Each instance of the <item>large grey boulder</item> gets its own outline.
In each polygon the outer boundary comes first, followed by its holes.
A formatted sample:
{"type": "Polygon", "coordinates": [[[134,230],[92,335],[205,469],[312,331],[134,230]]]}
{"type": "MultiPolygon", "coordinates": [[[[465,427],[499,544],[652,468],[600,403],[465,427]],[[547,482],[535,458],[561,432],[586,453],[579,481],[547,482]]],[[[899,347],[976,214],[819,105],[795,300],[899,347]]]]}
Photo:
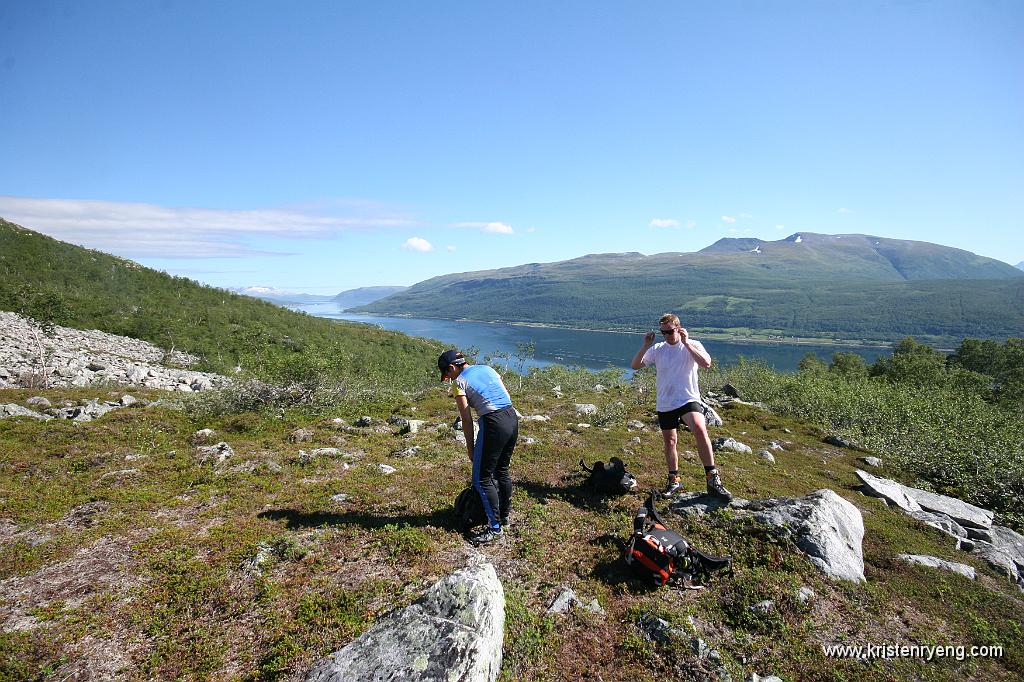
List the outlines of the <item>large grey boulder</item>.
{"type": "Polygon", "coordinates": [[[857,468],[855,474],[863,483],[864,492],[876,497],[880,497],[897,506],[907,512],[916,512],[921,511],[921,507],[914,499],[909,496],[902,485],[892,480],[877,477],[857,468]]]}
{"type": "Polygon", "coordinates": [[[696,491],[680,494],[669,505],[670,510],[682,516],[700,517],[723,508],[729,508],[737,510],[746,509],[751,503],[746,499],[735,497],[728,501],[713,495],[696,491]]]}
{"type": "Polygon", "coordinates": [[[482,682],[495,680],[500,670],[504,629],[504,592],[491,563],[480,563],[457,572],[435,583],[422,597],[407,608],[386,615],[356,640],[315,665],[306,676],[306,682],[332,682],[439,681],[482,682]]]}
{"type": "Polygon", "coordinates": [[[960,539],[969,537],[966,529],[945,515],[920,510],[908,512],[910,516],[955,538],[960,539]]]}
{"type": "Polygon", "coordinates": [[[773,498],[751,502],[748,509],[754,513],[754,518],[775,528],[793,539],[795,543],[821,571],[831,578],[860,582],[865,582],[862,544],[864,532],[863,518],[858,508],[830,489],[822,489],[800,498],[773,498]]]}
{"type": "Polygon", "coordinates": [[[899,554],[896,558],[905,562],[928,567],[936,568],[957,573],[971,580],[975,580],[976,574],[974,567],[963,564],[946,560],[932,556],[926,555],[921,555],[899,554]]]}
{"type": "Polygon", "coordinates": [[[904,486],[905,491],[924,509],[936,513],[945,514],[963,526],[970,526],[980,528],[988,528],[992,526],[994,515],[992,511],[984,509],[955,498],[943,495],[904,486]]]}
{"type": "Polygon", "coordinates": [[[984,559],[994,568],[1005,575],[1024,592],[1024,536],[1008,528],[997,526],[992,526],[992,542],[976,541],[972,552],[984,559]]]}
{"type": "Polygon", "coordinates": [[[923,509],[930,512],[947,516],[962,526],[987,529],[992,526],[994,515],[992,511],[984,509],[955,498],[903,485],[895,481],[874,476],[861,470],[856,470],[856,474],[864,483],[867,492],[886,499],[908,512],[923,509]]]}

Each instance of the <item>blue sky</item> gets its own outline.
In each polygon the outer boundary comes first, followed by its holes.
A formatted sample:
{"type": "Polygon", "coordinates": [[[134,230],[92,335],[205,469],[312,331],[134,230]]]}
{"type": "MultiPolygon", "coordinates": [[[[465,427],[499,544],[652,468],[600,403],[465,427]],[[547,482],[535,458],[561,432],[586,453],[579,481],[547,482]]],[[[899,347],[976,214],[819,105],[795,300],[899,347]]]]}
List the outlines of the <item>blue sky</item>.
{"type": "Polygon", "coordinates": [[[94,1],[4,0],[0,13],[0,216],[38,231],[219,286],[264,285],[324,294],[360,286],[409,284],[440,274],[571,258],[588,253],[694,251],[726,235],[782,239],[793,232],[864,233],[947,244],[1015,264],[1023,259],[1024,129],[1024,3],[969,0],[958,2],[593,2],[440,3],[94,1]]]}

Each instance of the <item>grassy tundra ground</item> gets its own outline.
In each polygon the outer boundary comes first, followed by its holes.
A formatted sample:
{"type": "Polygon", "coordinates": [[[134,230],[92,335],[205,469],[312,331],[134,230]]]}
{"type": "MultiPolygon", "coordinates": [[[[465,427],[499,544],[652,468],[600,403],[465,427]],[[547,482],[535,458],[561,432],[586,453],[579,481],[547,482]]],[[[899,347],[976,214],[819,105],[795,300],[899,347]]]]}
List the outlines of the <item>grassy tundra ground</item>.
{"type": "MultiPolygon", "coordinates": [[[[464,565],[469,548],[451,527],[450,504],[470,475],[464,449],[455,439],[453,402],[438,386],[385,406],[338,407],[314,418],[303,412],[220,412],[132,406],[88,423],[0,420],[0,680],[89,678],[299,680],[314,661],[352,640],[382,613],[413,601],[430,583],[464,565]],[[192,433],[211,427],[236,453],[222,466],[198,461],[192,433]],[[420,434],[401,436],[384,421],[391,413],[427,422],[420,434]],[[331,419],[352,423],[363,413],[375,418],[370,428],[350,428],[331,419]],[[341,451],[301,461],[299,453],[330,446],[341,451]],[[312,429],[311,441],[295,443],[299,428],[312,429]],[[421,448],[414,456],[396,456],[413,445],[421,448]],[[398,469],[388,476],[378,464],[398,469]]],[[[1024,595],[976,558],[953,549],[949,538],[854,490],[858,453],[825,445],[818,427],[746,406],[723,409],[725,425],[711,434],[735,437],[757,451],[776,439],[785,445],[772,465],[754,455],[720,454],[723,479],[736,495],[751,499],[833,489],[862,510],[866,585],[829,582],[799,552],[752,524],[719,511],[701,520],[665,519],[701,549],[735,556],[735,574],[716,577],[705,591],[647,590],[625,571],[615,538],[626,538],[640,494],[604,500],[580,490],[577,461],[621,456],[646,489],[663,483],[660,435],[651,422],[651,405],[627,385],[595,393],[593,376],[563,374],[508,383],[523,415],[549,414],[549,422],[522,422],[521,434],[538,442],[519,445],[512,465],[516,487],[511,531],[501,544],[482,549],[495,565],[508,597],[502,680],[628,680],[705,679],[715,668],[693,654],[689,636],[698,636],[718,650],[733,680],[752,672],[790,679],[1021,679],[1024,675],[1024,595]],[[822,643],[1001,645],[1002,658],[847,660],[825,658],[822,643]],[[897,553],[931,554],[976,567],[978,580],[897,562],[897,553]],[[573,588],[586,602],[595,597],[607,612],[546,616],[545,611],[564,586],[573,588]],[[653,644],[636,625],[643,614],[659,615],[690,634],[666,644],[653,644]],[[601,409],[585,429],[574,407],[579,402],[594,402],[601,409]],[[775,608],[763,616],[750,608],[767,598],[775,608]],[[795,595],[805,585],[817,595],[804,605],[795,595]],[[631,418],[645,422],[644,430],[627,430],[631,418]],[[560,399],[549,390],[556,379],[565,392],[560,399]]],[[[119,397],[123,390],[78,389],[38,391],[0,390],[0,403],[19,402],[39,393],[54,401],[119,397]]],[[[680,468],[688,489],[702,490],[704,477],[685,433],[680,448],[691,452],[680,468]]],[[[136,398],[157,399],[159,394],[131,391],[136,398]]]]}

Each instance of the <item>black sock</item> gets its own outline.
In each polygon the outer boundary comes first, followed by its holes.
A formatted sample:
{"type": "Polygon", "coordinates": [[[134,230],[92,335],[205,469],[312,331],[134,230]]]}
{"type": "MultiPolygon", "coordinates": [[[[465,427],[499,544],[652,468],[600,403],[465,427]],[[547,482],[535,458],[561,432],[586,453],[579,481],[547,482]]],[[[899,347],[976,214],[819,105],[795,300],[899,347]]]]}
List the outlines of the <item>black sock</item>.
{"type": "Polygon", "coordinates": [[[717,470],[717,466],[711,465],[713,466],[709,466],[705,465],[704,468],[706,473],[708,473],[717,470]]]}
{"type": "Polygon", "coordinates": [[[678,470],[671,470],[668,472],[669,476],[673,476],[673,477],[678,475],[678,470]]]}

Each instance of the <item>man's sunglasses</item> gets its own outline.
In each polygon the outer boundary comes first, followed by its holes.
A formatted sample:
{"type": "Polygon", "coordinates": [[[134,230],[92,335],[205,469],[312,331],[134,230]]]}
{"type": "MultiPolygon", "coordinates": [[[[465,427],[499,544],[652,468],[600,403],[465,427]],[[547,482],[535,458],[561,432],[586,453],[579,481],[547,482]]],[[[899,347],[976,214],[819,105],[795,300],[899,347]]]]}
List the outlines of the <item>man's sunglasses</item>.
{"type": "Polygon", "coordinates": [[[676,332],[678,330],[675,328],[674,328],[666,330],[664,329],[659,329],[660,333],[664,336],[668,336],[676,332]]]}

